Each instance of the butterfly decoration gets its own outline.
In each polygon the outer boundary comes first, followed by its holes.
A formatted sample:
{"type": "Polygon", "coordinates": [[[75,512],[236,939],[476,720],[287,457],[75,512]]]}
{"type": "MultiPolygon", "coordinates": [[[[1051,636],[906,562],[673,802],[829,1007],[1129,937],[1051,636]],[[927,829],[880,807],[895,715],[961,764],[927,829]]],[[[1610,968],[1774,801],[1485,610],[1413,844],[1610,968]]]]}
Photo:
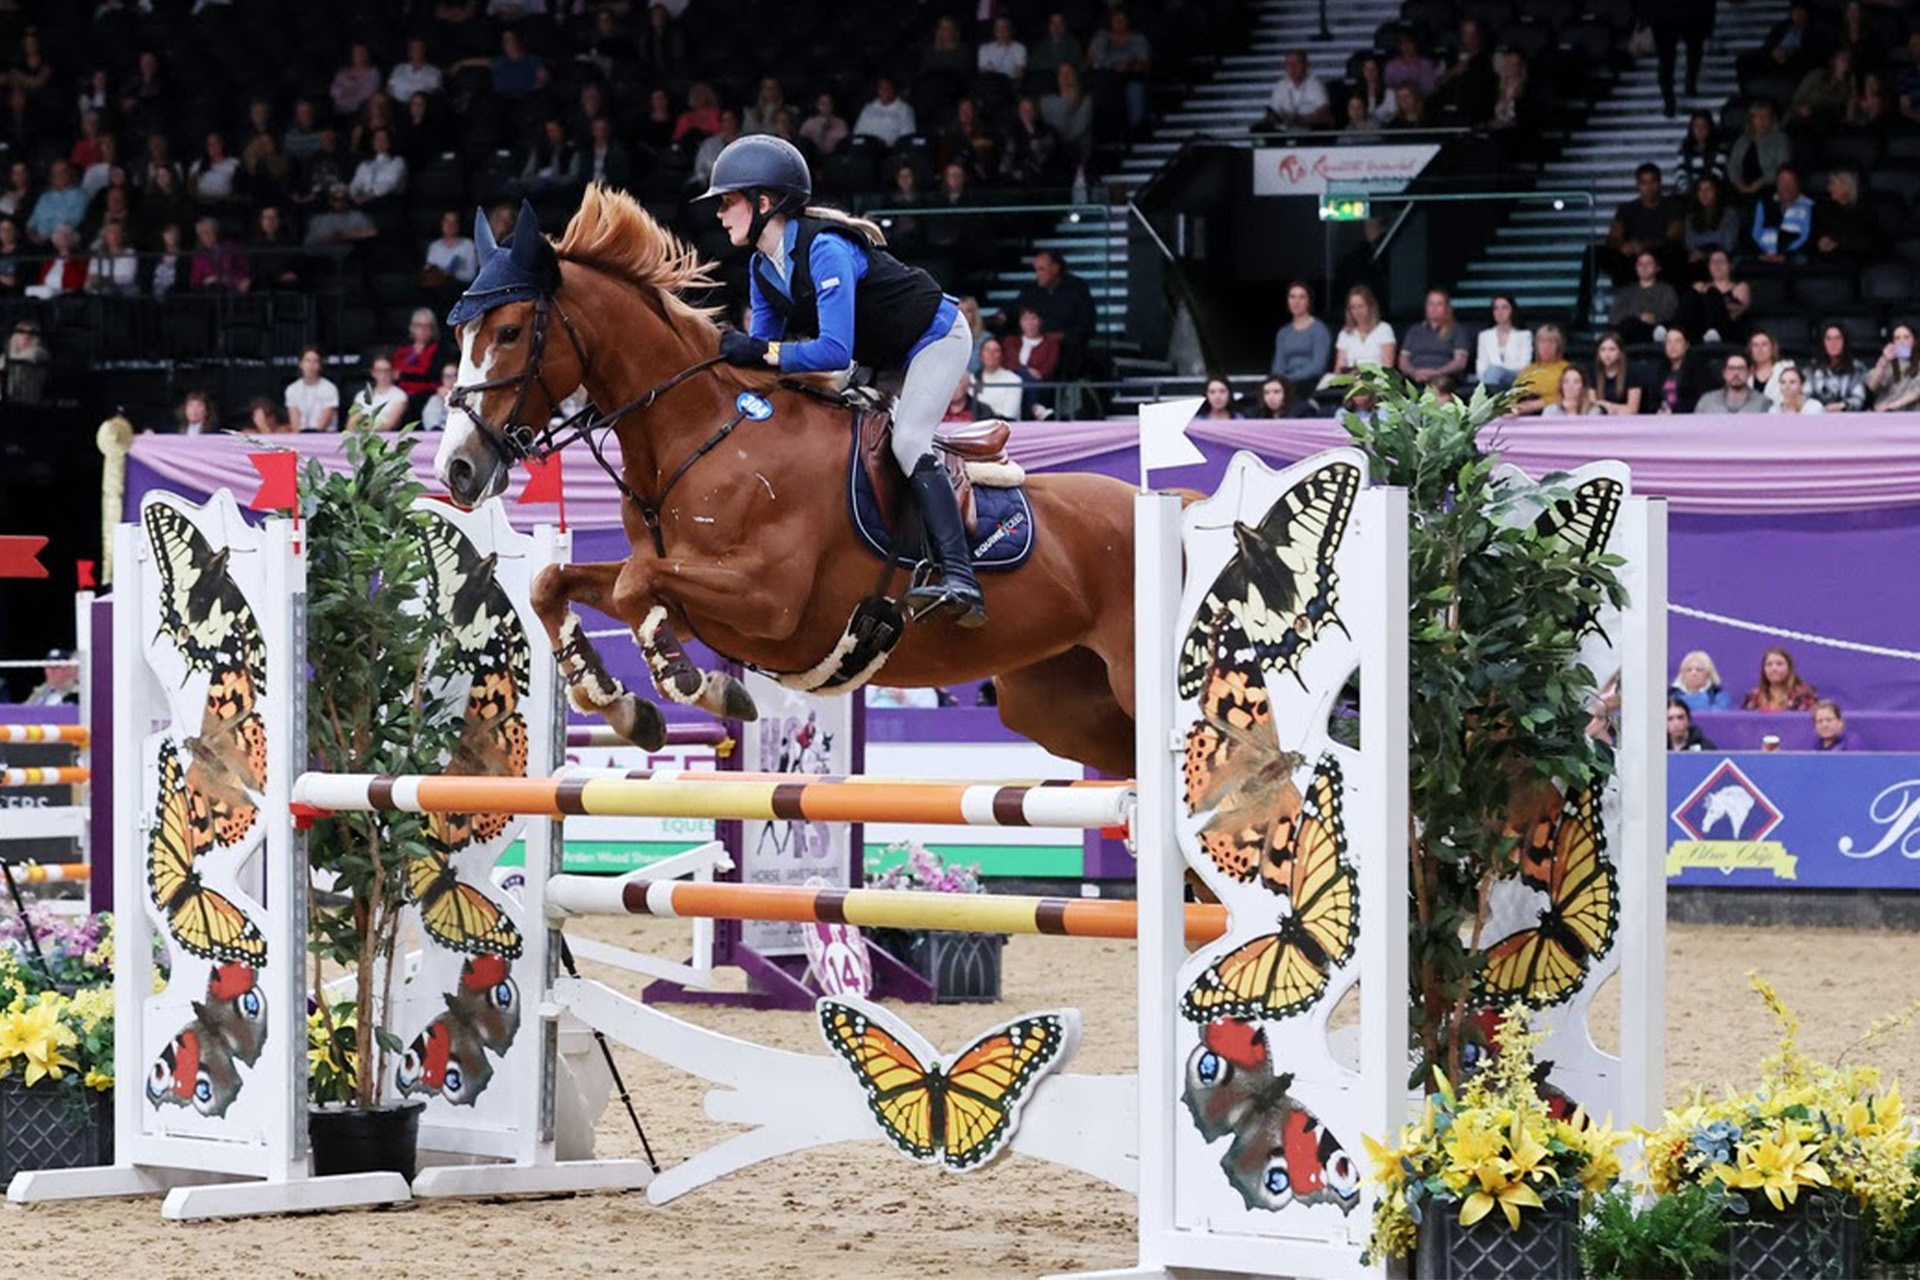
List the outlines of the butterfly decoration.
{"type": "Polygon", "coordinates": [[[449,854],[444,849],[433,848],[408,860],[404,870],[406,899],[418,908],[424,930],[441,946],[467,954],[516,959],[522,954],[523,938],[517,927],[499,905],[478,888],[459,879],[449,854]]]}
{"type": "Polygon", "coordinates": [[[161,635],[171,639],[191,670],[204,671],[236,666],[245,671],[256,691],[265,686],[266,648],[258,620],[229,571],[230,548],[216,551],[184,513],[164,502],[151,502],[144,507],[143,519],[154,554],[160,585],[161,635]]]}
{"type": "Polygon", "coordinates": [[[459,669],[476,672],[489,665],[503,666],[516,689],[525,689],[529,680],[530,654],[526,633],[513,604],[496,578],[497,553],[482,555],[472,541],[452,522],[435,515],[421,523],[420,535],[428,568],[427,608],[445,627],[449,650],[445,656],[459,669]]]}
{"type": "Polygon", "coordinates": [[[504,1055],[516,1036],[522,1015],[519,988],[511,978],[507,961],[499,956],[475,956],[462,963],[456,992],[442,996],[447,1007],[414,1039],[397,1066],[396,1081],[403,1096],[436,1093],[453,1105],[471,1106],[486,1089],[495,1072],[486,1054],[504,1055]]]}
{"type": "Polygon", "coordinates": [[[1247,670],[1211,671],[1201,701],[1201,716],[1188,729],[1184,745],[1184,799],[1189,815],[1212,811],[1199,833],[1199,841],[1213,863],[1228,877],[1243,883],[1256,880],[1277,893],[1285,891],[1287,868],[1300,828],[1302,798],[1291,777],[1306,757],[1280,748],[1265,687],[1247,670]]]}
{"type": "Polygon", "coordinates": [[[225,848],[238,844],[253,827],[257,813],[253,797],[265,789],[268,745],[264,723],[256,707],[256,695],[252,677],[243,666],[221,666],[215,670],[209,684],[200,734],[187,738],[184,745],[192,759],[187,771],[187,786],[205,799],[212,818],[214,841],[225,848]]]}
{"type": "Polygon", "coordinates": [[[1619,904],[1617,874],[1607,855],[1597,790],[1589,788],[1568,796],[1558,812],[1535,823],[1519,853],[1519,881],[1548,895],[1548,905],[1539,911],[1537,923],[1501,938],[1485,949],[1485,967],[1476,979],[1476,1004],[1500,1008],[1517,999],[1537,1009],[1567,1001],[1583,984],[1590,965],[1610,951],[1617,930],[1619,904]]]}
{"type": "Polygon", "coordinates": [[[189,1107],[203,1115],[223,1117],[243,1086],[238,1067],[255,1065],[267,1038],[267,1003],[254,969],[238,962],[218,965],[210,977],[206,1000],[193,1002],[194,1020],[176,1035],[150,1067],[145,1091],[150,1104],[189,1107]]]}
{"type": "Polygon", "coordinates": [[[1210,1143],[1231,1134],[1232,1141],[1219,1163],[1247,1208],[1278,1212],[1294,1204],[1332,1204],[1349,1215],[1359,1204],[1361,1175],[1358,1165],[1315,1115],[1291,1096],[1292,1073],[1274,1074],[1265,1032],[1244,1021],[1217,1021],[1208,1025],[1188,1060],[1182,1097],[1200,1135],[1210,1143]]]}
{"type": "Polygon", "coordinates": [[[1334,461],[1303,478],[1284,492],[1256,525],[1234,522],[1236,551],[1211,585],[1183,642],[1177,673],[1178,696],[1188,700],[1198,695],[1211,669],[1258,669],[1265,673],[1289,673],[1305,685],[1297,670],[1307,648],[1329,624],[1345,630],[1337,614],[1337,578],[1334,565],[1362,478],[1357,465],[1334,461]]]}
{"type": "Polygon", "coordinates": [[[190,953],[218,964],[238,963],[257,968],[267,961],[267,943],[256,924],[229,899],[203,885],[196,863],[212,839],[212,818],[205,797],[187,785],[178,752],[164,746],[160,766],[160,790],[155,820],[148,839],[147,879],[151,898],[165,916],[170,935],[190,953]]]}
{"type": "Polygon", "coordinates": [[[1181,1012],[1190,1021],[1206,1024],[1222,1018],[1248,1020],[1287,1018],[1309,1007],[1324,994],[1333,970],[1352,960],[1360,923],[1357,873],[1347,859],[1347,840],[1341,809],[1344,780],[1336,757],[1326,752],[1315,765],[1315,776],[1304,799],[1289,853],[1277,860],[1275,880],[1281,885],[1289,906],[1275,932],[1261,935],[1225,954],[1203,971],[1182,997],[1181,1012]]]}
{"type": "Polygon", "coordinates": [[[1014,1137],[1020,1111],[1040,1078],[1064,1064],[1078,1045],[1078,1011],[1062,1010],[1027,1014],[985,1032],[948,1061],[940,1058],[904,1024],[898,1024],[876,1007],[822,997],[815,1009],[828,1046],[847,1063],[866,1093],[870,1111],[891,1144],[909,1158],[959,1173],[981,1167],[995,1159],[1014,1137]]]}
{"type": "MultiPolygon", "coordinates": [[[[1570,496],[1553,500],[1535,519],[1535,531],[1540,537],[1558,539],[1571,549],[1580,561],[1591,561],[1606,553],[1624,497],[1624,486],[1615,478],[1600,476],[1585,480],[1575,488],[1570,496]]],[[[1577,627],[1577,635],[1596,634],[1606,638],[1593,611],[1584,611],[1577,627]]]]}

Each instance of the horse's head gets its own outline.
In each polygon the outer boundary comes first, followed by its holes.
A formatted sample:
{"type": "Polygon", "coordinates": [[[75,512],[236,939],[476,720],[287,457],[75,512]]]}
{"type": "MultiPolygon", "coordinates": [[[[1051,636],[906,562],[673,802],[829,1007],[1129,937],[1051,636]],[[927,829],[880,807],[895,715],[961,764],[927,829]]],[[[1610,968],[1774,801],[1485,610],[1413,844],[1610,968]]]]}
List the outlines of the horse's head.
{"type": "Polygon", "coordinates": [[[523,203],[512,237],[505,247],[496,243],[484,214],[476,214],[475,240],[480,271],[447,317],[461,347],[457,381],[449,400],[445,432],[435,460],[435,473],[457,503],[470,508],[505,491],[515,463],[537,452],[539,439],[559,403],[583,381],[585,359],[569,326],[567,343],[551,342],[552,328],[566,326],[554,298],[562,280],[558,257],[539,227],[531,206],[523,203]]]}

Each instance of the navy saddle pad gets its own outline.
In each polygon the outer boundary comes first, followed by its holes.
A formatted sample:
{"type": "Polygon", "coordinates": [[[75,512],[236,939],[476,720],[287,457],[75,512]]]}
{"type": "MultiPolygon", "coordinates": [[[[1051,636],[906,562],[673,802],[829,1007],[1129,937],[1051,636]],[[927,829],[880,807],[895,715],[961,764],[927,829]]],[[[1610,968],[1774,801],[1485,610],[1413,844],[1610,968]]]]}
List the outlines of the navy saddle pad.
{"type": "MultiPolygon", "coordinates": [[[[1025,488],[987,488],[976,484],[972,487],[978,515],[973,551],[974,567],[981,571],[1009,571],[1023,565],[1032,553],[1035,533],[1033,514],[1025,488]]],[[[857,442],[849,451],[848,483],[850,516],[857,533],[871,552],[883,558],[890,554],[894,542],[861,459],[857,442]]],[[[901,567],[911,568],[919,559],[917,551],[895,557],[901,567]]]]}

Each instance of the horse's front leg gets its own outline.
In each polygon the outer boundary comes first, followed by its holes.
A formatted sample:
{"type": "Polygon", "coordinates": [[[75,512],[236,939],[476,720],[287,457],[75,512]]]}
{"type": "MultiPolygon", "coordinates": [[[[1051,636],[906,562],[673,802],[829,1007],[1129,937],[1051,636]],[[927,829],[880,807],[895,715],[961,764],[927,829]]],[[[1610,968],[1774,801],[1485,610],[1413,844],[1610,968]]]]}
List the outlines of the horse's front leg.
{"type": "Polygon", "coordinates": [[[665,743],[667,723],[656,705],[638,697],[608,670],[570,604],[577,602],[601,610],[632,626],[635,620],[618,612],[615,588],[625,563],[548,566],[536,577],[531,594],[533,606],[548,635],[561,676],[567,682],[569,702],[582,713],[597,714],[621,736],[646,750],[658,750],[665,743]]]}
{"type": "Polygon", "coordinates": [[[670,597],[684,607],[690,597],[730,606],[737,612],[743,599],[752,600],[753,578],[738,568],[676,559],[669,570],[661,562],[636,558],[624,565],[614,589],[616,615],[633,625],[636,642],[661,695],[683,705],[696,707],[720,719],[757,720],[759,711],[751,695],[740,681],[725,671],[704,671],[691,661],[671,623],[666,600],[670,597]]]}

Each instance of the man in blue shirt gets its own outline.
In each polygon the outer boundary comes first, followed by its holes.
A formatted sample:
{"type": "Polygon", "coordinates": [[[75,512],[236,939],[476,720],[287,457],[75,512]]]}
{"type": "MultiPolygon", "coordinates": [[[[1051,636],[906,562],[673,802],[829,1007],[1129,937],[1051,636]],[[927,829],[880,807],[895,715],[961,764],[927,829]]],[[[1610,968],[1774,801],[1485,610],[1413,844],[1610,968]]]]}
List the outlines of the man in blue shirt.
{"type": "Polygon", "coordinates": [[[1774,193],[1755,205],[1751,233],[1752,239],[1762,258],[1768,262],[1804,261],[1804,251],[1812,231],[1814,204],[1801,190],[1800,176],[1791,165],[1782,165],[1776,175],[1774,193]]]}
{"type": "Polygon", "coordinates": [[[64,224],[78,228],[85,223],[89,199],[86,191],[75,183],[71,165],[65,161],[55,161],[50,170],[50,186],[38,198],[28,219],[26,228],[30,239],[37,243],[47,243],[57,226],[64,224]]]}

